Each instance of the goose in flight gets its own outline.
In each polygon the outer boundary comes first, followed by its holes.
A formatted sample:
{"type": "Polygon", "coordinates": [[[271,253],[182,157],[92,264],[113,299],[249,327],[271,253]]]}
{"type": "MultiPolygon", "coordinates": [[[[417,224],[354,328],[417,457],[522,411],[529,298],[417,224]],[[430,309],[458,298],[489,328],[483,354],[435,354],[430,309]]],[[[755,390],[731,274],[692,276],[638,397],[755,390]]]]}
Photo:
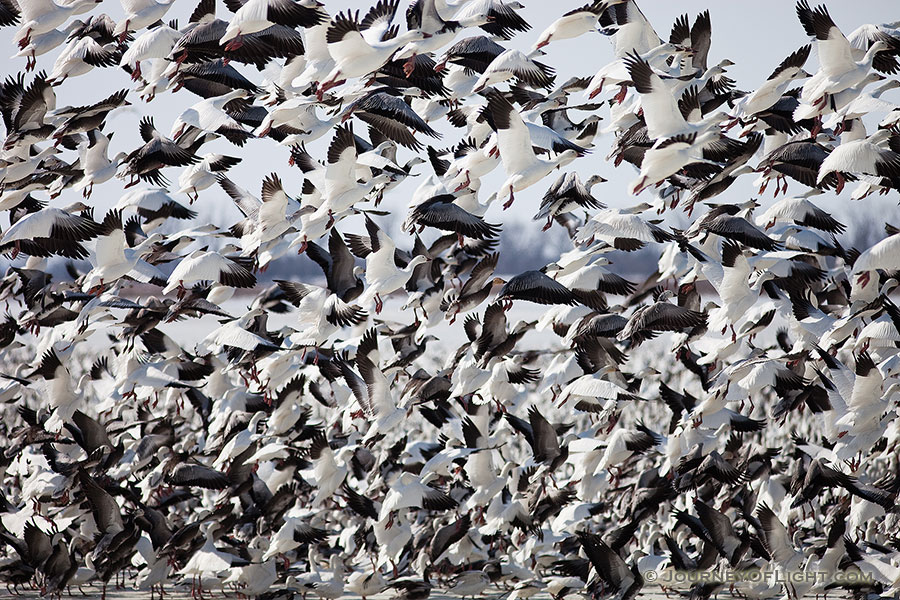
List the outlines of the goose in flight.
{"type": "Polygon", "coordinates": [[[497,136],[498,151],[508,178],[502,185],[497,200],[508,197],[503,209],[508,209],[514,201],[514,192],[523,190],[538,182],[558,167],[562,167],[574,160],[578,155],[578,151],[567,149],[549,161],[538,158],[533,152],[531,137],[522,119],[509,101],[496,91],[488,95],[487,109],[490,113],[497,136]]]}

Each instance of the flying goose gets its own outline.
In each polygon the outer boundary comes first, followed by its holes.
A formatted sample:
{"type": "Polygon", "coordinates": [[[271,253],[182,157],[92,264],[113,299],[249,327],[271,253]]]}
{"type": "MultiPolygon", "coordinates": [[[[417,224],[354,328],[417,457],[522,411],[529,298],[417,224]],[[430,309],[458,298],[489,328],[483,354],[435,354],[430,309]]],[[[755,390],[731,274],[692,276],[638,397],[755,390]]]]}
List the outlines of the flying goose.
{"type": "Polygon", "coordinates": [[[504,209],[508,209],[514,200],[514,192],[523,190],[537,182],[555,169],[566,165],[578,156],[578,151],[568,149],[549,161],[537,158],[533,152],[531,138],[523,120],[518,115],[509,101],[496,91],[488,94],[487,109],[491,115],[492,125],[497,130],[497,148],[507,174],[507,179],[502,185],[498,200],[508,196],[508,200],[504,203],[504,209]]]}
{"type": "Polygon", "coordinates": [[[591,196],[590,191],[593,185],[607,181],[601,175],[592,175],[586,182],[582,183],[575,171],[561,174],[543,197],[538,213],[532,219],[538,221],[546,217],[547,221],[542,230],[545,231],[550,228],[554,216],[560,213],[570,212],[578,208],[585,208],[602,209],[607,207],[591,196]]]}
{"type": "Polygon", "coordinates": [[[169,277],[167,285],[162,289],[163,295],[177,289],[180,297],[186,292],[185,282],[191,284],[200,281],[213,281],[229,287],[252,287],[256,282],[256,277],[247,268],[215,251],[196,250],[180,261],[169,277]]]}
{"type": "Polygon", "coordinates": [[[327,14],[320,8],[321,4],[314,0],[229,0],[226,5],[234,14],[220,40],[220,44],[227,50],[238,49],[243,43],[243,37],[266,29],[276,24],[291,27],[309,27],[317,25],[325,20],[327,14]]]}

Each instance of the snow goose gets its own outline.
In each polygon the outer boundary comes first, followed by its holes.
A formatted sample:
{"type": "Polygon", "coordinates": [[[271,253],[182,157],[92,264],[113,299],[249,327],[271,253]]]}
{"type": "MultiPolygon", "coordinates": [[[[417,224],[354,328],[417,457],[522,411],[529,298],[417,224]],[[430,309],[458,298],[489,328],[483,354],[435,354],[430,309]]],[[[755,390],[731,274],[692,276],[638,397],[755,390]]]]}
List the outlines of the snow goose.
{"type": "Polygon", "coordinates": [[[519,274],[504,283],[497,297],[497,301],[505,301],[508,308],[514,300],[523,300],[540,304],[562,304],[573,305],[578,302],[573,292],[541,271],[535,270],[530,270],[519,274]]]}
{"type": "Polygon", "coordinates": [[[321,8],[322,4],[314,0],[230,0],[225,4],[235,13],[220,40],[220,44],[225,46],[225,50],[236,50],[243,44],[243,36],[262,31],[277,24],[293,28],[300,27],[310,27],[320,24],[326,19],[327,15],[321,8]]]}
{"type": "Polygon", "coordinates": [[[406,60],[403,64],[403,73],[408,78],[412,76],[416,69],[417,57],[426,54],[436,52],[453,40],[457,32],[461,27],[458,21],[448,20],[443,19],[436,6],[436,0],[416,0],[407,11],[406,16],[408,30],[419,30],[428,35],[425,39],[408,43],[398,51],[393,60],[406,60]]]}
{"type": "Polygon", "coordinates": [[[790,508],[797,508],[804,504],[812,504],[825,488],[843,488],[852,494],[880,505],[890,500],[885,492],[873,486],[860,483],[856,478],[828,465],[825,458],[819,457],[811,460],[805,469],[801,468],[798,474],[803,478],[793,487],[794,497],[790,508]]]}
{"type": "Polygon", "coordinates": [[[320,432],[314,435],[309,451],[309,458],[313,463],[313,476],[315,480],[316,490],[312,503],[314,507],[322,506],[343,485],[348,473],[348,464],[353,452],[353,448],[347,447],[342,448],[336,453],[332,450],[326,436],[320,432]]]}
{"type": "Polygon", "coordinates": [[[283,555],[297,548],[302,544],[313,542],[324,542],[328,537],[328,531],[311,526],[298,517],[289,517],[284,520],[284,524],[274,534],[268,548],[262,556],[263,561],[279,555],[283,555]]]}
{"type": "Polygon", "coordinates": [[[22,48],[30,43],[32,35],[47,33],[66,22],[72,16],[82,14],[92,10],[102,0],[77,0],[62,5],[56,0],[36,0],[32,2],[17,3],[22,25],[13,38],[22,48]]]}
{"type": "Polygon", "coordinates": [[[110,284],[127,275],[133,279],[146,283],[153,281],[162,282],[165,276],[155,267],[144,260],[142,256],[151,250],[153,245],[162,239],[161,234],[155,234],[133,248],[127,248],[120,210],[111,210],[101,224],[102,229],[99,235],[94,254],[95,264],[92,270],[85,276],[82,289],[89,292],[102,290],[104,286],[110,284]]]}
{"type": "Polygon", "coordinates": [[[664,290],[653,303],[640,307],[634,311],[623,329],[616,337],[619,341],[631,340],[634,345],[638,345],[645,340],[654,336],[657,331],[678,331],[706,325],[707,317],[705,313],[688,309],[669,303],[669,299],[676,295],[670,290],[664,290]]]}
{"type": "Polygon", "coordinates": [[[721,301],[721,306],[711,312],[709,325],[713,330],[721,328],[723,333],[728,326],[732,328],[732,341],[735,341],[737,335],[733,328],[757,302],[763,284],[776,276],[773,272],[767,271],[761,272],[751,284],[751,267],[743,253],[739,244],[727,240],[722,247],[721,264],[709,259],[701,265],[704,276],[715,288],[721,301]]]}
{"type": "Polygon", "coordinates": [[[651,207],[647,203],[642,203],[626,209],[603,209],[595,213],[579,230],[575,238],[576,242],[582,242],[592,240],[601,240],[611,245],[617,250],[632,251],[640,249],[648,242],[665,242],[674,239],[671,234],[664,231],[653,222],[642,219],[638,214],[651,207]]]}
{"type": "Polygon", "coordinates": [[[162,2],[155,0],[120,0],[125,13],[125,18],[116,25],[113,35],[119,36],[119,41],[123,42],[130,31],[138,31],[161,20],[173,5],[174,1],[162,2]]]}
{"type": "Polygon", "coordinates": [[[633,600],[644,586],[644,579],[637,569],[637,565],[629,567],[616,551],[609,547],[599,535],[585,531],[580,531],[576,534],[582,547],[590,562],[593,577],[586,585],[591,586],[602,585],[604,589],[608,590],[616,600],[633,600]]]}
{"type": "MultiPolygon", "coordinates": [[[[613,97],[619,106],[623,105],[627,92],[627,84],[632,83],[626,58],[620,57],[605,65],[596,72],[590,80],[584,93],[589,99],[593,99],[601,93],[605,87],[619,85],[621,90],[613,97]]],[[[665,62],[670,57],[676,57],[690,53],[690,50],[670,43],[663,43],[640,55],[641,59],[645,61],[653,67],[665,69],[665,62]]]]}
{"type": "Polygon", "coordinates": [[[728,204],[716,206],[694,223],[684,234],[689,238],[701,237],[701,242],[706,241],[707,237],[712,234],[741,243],[748,246],[762,250],[769,251],[777,250],[781,247],[780,243],[772,239],[739,214],[749,207],[750,210],[759,204],[752,200],[740,206],[728,204]]]}
{"type": "Polygon", "coordinates": [[[411,211],[405,224],[406,230],[413,231],[418,227],[420,232],[427,226],[455,233],[459,236],[461,246],[463,243],[463,236],[480,240],[496,238],[500,231],[500,226],[485,222],[482,218],[467,211],[455,203],[456,196],[452,194],[441,194],[428,199],[414,207],[411,211]]]}
{"type": "Polygon", "coordinates": [[[876,41],[869,48],[861,60],[855,60],[850,43],[831,18],[825,6],[819,6],[811,10],[806,0],[799,0],[796,7],[797,15],[807,34],[817,40],[817,48],[820,60],[820,69],[804,84],[800,98],[807,103],[816,106],[824,103],[828,94],[834,94],[857,84],[868,74],[877,53],[889,48],[884,41],[876,41]]]}
{"type": "Polygon", "coordinates": [[[259,425],[267,416],[266,411],[257,411],[252,417],[246,428],[238,432],[222,447],[212,465],[213,469],[220,469],[236,457],[240,455],[251,447],[260,437],[257,431],[259,425]]]}
{"type": "Polygon", "coordinates": [[[73,39],[60,54],[57,58],[47,79],[52,86],[58,86],[68,78],[82,75],[91,71],[96,67],[106,67],[118,65],[122,54],[122,48],[113,43],[101,44],[91,36],[73,39]]]}
{"type": "Polygon", "coordinates": [[[101,225],[83,214],[77,215],[72,212],[83,211],[88,207],[79,202],[64,208],[44,208],[19,219],[0,236],[0,247],[8,248],[12,246],[14,255],[23,250],[31,254],[43,248],[50,252],[65,255],[79,254],[80,243],[97,237],[101,231],[101,225]]]}
{"type": "Polygon", "coordinates": [[[88,142],[79,146],[80,163],[85,173],[74,188],[82,190],[84,198],[90,198],[95,184],[101,184],[113,178],[116,173],[120,163],[129,155],[125,152],[120,152],[112,159],[108,158],[107,154],[110,138],[97,129],[87,132],[88,142]]]}
{"type": "Polygon", "coordinates": [[[791,54],[781,62],[769,76],[766,81],[753,91],[737,100],[732,113],[736,120],[745,120],[771,108],[781,99],[787,89],[795,80],[811,76],[802,69],[810,54],[811,46],[807,44],[791,54]]]}
{"type": "Polygon", "coordinates": [[[563,388],[559,395],[559,405],[566,403],[571,397],[576,399],[575,409],[583,411],[598,413],[605,410],[609,402],[614,406],[620,403],[644,400],[613,382],[602,377],[614,371],[614,367],[607,367],[596,373],[584,375],[572,381],[563,388]]]}
{"type": "Polygon", "coordinates": [[[341,121],[344,122],[352,116],[356,116],[379,131],[385,136],[403,146],[415,150],[420,150],[422,146],[408,129],[419,132],[434,138],[441,138],[440,134],[431,127],[399,96],[392,90],[388,88],[379,88],[367,93],[357,100],[353,102],[342,112],[341,121]]]}
{"type": "Polygon", "coordinates": [[[553,41],[575,38],[597,29],[600,17],[611,5],[623,3],[628,0],[597,0],[583,6],[569,11],[549,25],[539,36],[533,47],[535,49],[543,48],[553,41]]]}
{"type": "Polygon", "coordinates": [[[169,276],[167,284],[163,290],[163,295],[177,289],[180,297],[186,292],[185,283],[191,284],[201,281],[213,281],[229,287],[253,287],[256,283],[256,277],[247,268],[215,251],[196,250],[181,260],[169,276]]]}
{"type": "Polygon", "coordinates": [[[756,219],[756,224],[769,229],[779,222],[787,222],[807,227],[811,227],[831,233],[839,234],[845,232],[845,225],[836,220],[828,213],[818,207],[804,197],[796,197],[792,198],[784,198],[773,204],[756,219]]]}
{"type": "Polygon", "coordinates": [[[44,379],[46,388],[46,398],[49,408],[52,412],[45,425],[48,431],[55,433],[60,433],[65,425],[72,423],[72,418],[81,401],[81,396],[76,390],[67,367],[63,365],[57,352],[51,348],[41,358],[39,366],[35,369],[34,374],[39,375],[44,379]]]}
{"type": "Polygon", "coordinates": [[[437,72],[443,72],[447,67],[447,63],[458,65],[479,74],[483,73],[495,58],[504,52],[505,48],[486,36],[472,36],[459,41],[445,51],[440,60],[434,67],[437,72]]]}
{"type": "Polygon", "coordinates": [[[222,528],[217,521],[205,521],[200,527],[201,534],[205,537],[202,545],[178,573],[182,575],[190,575],[192,579],[192,591],[202,592],[204,578],[218,579],[233,567],[246,566],[250,562],[231,553],[220,550],[215,546],[215,533],[222,528]]]}
{"type": "Polygon", "coordinates": [[[391,518],[394,512],[407,508],[423,508],[429,510],[437,510],[444,511],[454,509],[459,503],[442,491],[424,484],[418,476],[404,471],[390,487],[380,510],[379,521],[391,518]]]}
{"type": "Polygon", "coordinates": [[[177,142],[182,135],[186,133],[189,127],[194,127],[206,132],[215,133],[224,137],[237,146],[243,146],[247,139],[253,137],[252,133],[245,130],[242,125],[226,112],[225,107],[232,101],[245,98],[251,95],[246,89],[238,88],[224,95],[203,100],[195,104],[180,114],[173,124],[170,136],[177,142]]]}
{"type": "Polygon", "coordinates": [[[66,42],[70,34],[84,25],[83,21],[75,19],[62,29],[53,29],[45,33],[31,36],[29,42],[16,53],[15,57],[26,57],[26,71],[31,71],[35,69],[37,64],[36,58],[49,52],[66,42]]]}
{"type": "Polygon", "coordinates": [[[888,74],[895,74],[900,68],[896,58],[897,50],[900,46],[900,30],[898,30],[898,22],[877,25],[871,24],[862,24],[847,37],[853,49],[852,53],[855,58],[859,58],[876,41],[884,41],[892,51],[887,51],[877,54],[872,66],[880,72],[888,74]]]}
{"type": "Polygon", "coordinates": [[[52,134],[59,144],[67,136],[73,136],[78,133],[86,133],[98,128],[102,128],[110,112],[120,107],[130,106],[131,104],[127,99],[127,90],[123,89],[113,93],[102,100],[82,106],[60,108],[52,112],[54,116],[64,120],[55,130],[52,134]]]}
{"type": "Polygon", "coordinates": [[[553,85],[554,70],[545,64],[532,60],[533,56],[539,55],[539,51],[533,54],[526,54],[516,49],[509,49],[504,51],[490,62],[476,83],[472,92],[477,93],[489,87],[516,77],[520,82],[535,88],[549,88],[553,85]]]}
{"type": "Polygon", "coordinates": [[[447,11],[452,12],[454,19],[465,27],[479,27],[486,32],[505,40],[510,40],[518,32],[529,31],[531,27],[516,11],[524,6],[516,0],[471,0],[466,2],[443,0],[436,0],[436,6],[441,14],[447,11]]]}
{"type": "MultiPolygon", "coordinates": [[[[191,219],[197,216],[197,213],[173,200],[163,188],[135,190],[128,192],[121,197],[115,208],[124,211],[128,209],[132,210],[144,221],[139,227],[136,220],[132,220],[132,227],[137,226],[137,230],[152,231],[160,226],[169,219],[191,219]]],[[[169,239],[171,240],[178,239],[180,235],[169,239]]],[[[126,232],[133,231],[126,227],[126,232]]],[[[216,229],[212,228],[207,233],[216,229]]]]}
{"type": "MultiPolygon", "coordinates": [[[[881,100],[881,95],[890,90],[900,87],[900,81],[892,80],[887,81],[871,92],[862,91],[863,83],[845,91],[850,93],[839,93],[835,101],[836,113],[832,119],[825,123],[826,127],[835,127],[835,133],[841,133],[843,141],[844,122],[851,121],[865,117],[871,113],[886,113],[895,108],[895,104],[881,100]]],[[[864,79],[865,84],[872,82],[882,81],[884,77],[877,74],[871,74],[864,79]]],[[[865,136],[864,127],[860,127],[860,134],[865,136]]]]}
{"type": "Polygon", "coordinates": [[[541,230],[545,231],[551,227],[553,218],[560,213],[570,212],[578,208],[591,209],[603,209],[607,206],[595,199],[590,193],[592,186],[607,180],[599,175],[593,175],[583,184],[575,171],[561,174],[543,197],[539,210],[532,219],[536,221],[546,218],[546,223],[541,230]]]}
{"type": "Polygon", "coordinates": [[[133,41],[122,56],[120,62],[120,66],[126,66],[132,70],[132,80],[137,80],[141,78],[141,61],[164,58],[168,56],[177,42],[182,38],[183,33],[170,25],[162,24],[148,30],[133,41]]]}
{"type": "Polygon", "coordinates": [[[345,586],[345,591],[359,596],[364,600],[368,597],[378,595],[387,588],[388,584],[381,572],[376,570],[370,573],[366,571],[353,571],[348,577],[345,586]]]}
{"type": "Polygon", "coordinates": [[[366,306],[374,300],[376,313],[380,313],[383,307],[383,297],[401,288],[406,284],[414,269],[419,265],[429,260],[427,256],[420,254],[415,255],[404,267],[398,268],[395,262],[395,254],[396,248],[393,241],[367,214],[365,218],[366,228],[369,234],[370,251],[365,258],[366,262],[365,274],[366,280],[366,287],[359,299],[359,305],[366,306]]]}
{"type": "Polygon", "coordinates": [[[117,175],[122,178],[129,177],[130,181],[125,187],[136,185],[139,180],[146,180],[160,187],[166,182],[159,170],[166,166],[186,166],[199,160],[192,151],[186,149],[167,138],[163,137],[155,127],[152,117],[146,117],[141,120],[139,130],[144,144],[132,152],[126,157],[125,168],[117,175]]]}
{"type": "Polygon", "coordinates": [[[180,187],[176,193],[186,193],[192,203],[199,198],[199,192],[208,188],[216,183],[220,174],[239,164],[242,158],[213,153],[210,153],[203,156],[199,162],[185,168],[179,178],[178,183],[180,187]]]}
{"type": "Polygon", "coordinates": [[[331,336],[342,328],[351,325],[357,325],[365,321],[367,314],[356,306],[347,304],[336,294],[327,289],[312,285],[281,280],[274,281],[285,294],[288,301],[298,308],[298,314],[301,330],[292,334],[290,338],[293,344],[299,347],[311,346],[317,348],[323,345],[331,336]]]}
{"type": "Polygon", "coordinates": [[[872,276],[872,272],[880,269],[892,271],[900,269],[900,236],[895,234],[884,239],[862,252],[853,264],[853,274],[857,276],[857,283],[867,285],[872,276]]]}
{"type": "Polygon", "coordinates": [[[345,302],[350,302],[360,295],[364,287],[358,271],[355,266],[354,258],[343,238],[338,231],[332,230],[329,236],[327,252],[316,244],[310,243],[307,249],[307,255],[320,266],[326,278],[327,288],[345,302]]]}
{"type": "Polygon", "coordinates": [[[847,174],[859,174],[870,175],[892,179],[900,178],[900,154],[882,145],[892,134],[887,130],[881,130],[868,138],[842,143],[829,154],[821,164],[815,184],[820,185],[826,178],[833,173],[837,180],[836,193],[840,193],[843,189],[847,174]]]}
{"type": "Polygon", "coordinates": [[[691,164],[697,163],[716,164],[703,156],[704,149],[716,143],[720,138],[719,132],[709,131],[698,136],[696,132],[686,135],[678,135],[660,140],[645,153],[638,179],[631,183],[629,188],[631,195],[636,195],[648,187],[657,184],[691,164]]]}
{"type": "Polygon", "coordinates": [[[697,122],[688,122],[682,113],[671,89],[646,61],[637,54],[629,54],[624,61],[635,87],[641,98],[641,106],[647,126],[647,134],[652,140],[693,133],[704,134],[724,113],[710,113],[697,122]]]}
{"type": "Polygon", "coordinates": [[[498,92],[490,92],[488,96],[488,110],[492,116],[493,124],[497,131],[498,151],[507,174],[507,180],[502,184],[498,199],[508,196],[504,209],[510,208],[514,200],[514,192],[523,190],[541,180],[555,169],[566,165],[578,156],[578,152],[571,149],[566,150],[552,159],[547,161],[537,158],[534,153],[529,132],[522,119],[509,101],[498,92]]]}
{"type": "Polygon", "coordinates": [[[414,29],[392,38],[384,38],[398,7],[399,2],[383,0],[372,7],[364,19],[359,21],[358,10],[355,16],[350,13],[336,15],[332,20],[326,34],[328,50],[336,64],[324,81],[319,82],[317,93],[320,100],[326,91],[349,78],[360,77],[376,71],[386,64],[398,49],[412,41],[425,39],[429,35],[420,30],[414,29]]]}

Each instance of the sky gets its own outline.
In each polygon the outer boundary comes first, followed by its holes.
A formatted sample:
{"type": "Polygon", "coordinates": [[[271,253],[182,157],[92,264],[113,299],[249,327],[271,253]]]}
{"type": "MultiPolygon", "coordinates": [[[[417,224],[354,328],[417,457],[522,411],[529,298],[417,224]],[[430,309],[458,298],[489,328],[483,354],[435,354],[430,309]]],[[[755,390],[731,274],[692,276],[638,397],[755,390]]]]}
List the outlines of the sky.
{"type": "MultiPolygon", "coordinates": [[[[670,2],[644,0],[638,4],[664,40],[677,16],[687,14],[692,21],[701,10],[710,9],[713,31],[709,64],[728,58],[736,64],[727,70],[739,89],[751,90],[758,86],[782,59],[808,41],[789,0],[758,0],[752,3],[685,0],[670,2]]],[[[299,195],[302,173],[288,165],[289,150],[269,140],[252,140],[242,149],[220,140],[204,147],[200,153],[217,152],[243,157],[243,162],[228,175],[246,189],[258,193],[263,176],[271,172],[279,173],[289,194],[299,195]]],[[[201,99],[184,90],[174,94],[165,92],[146,106],[133,96],[133,106],[117,110],[108,119],[107,131],[116,131],[109,154],[133,150],[140,143],[136,126],[142,115],[153,114],[159,129],[167,134],[179,113],[201,99]]],[[[649,189],[638,199],[628,195],[628,184],[637,173],[628,163],[617,169],[605,159],[613,142],[613,133],[597,136],[592,153],[575,161],[567,169],[577,171],[584,180],[597,173],[610,181],[593,188],[596,197],[610,206],[623,207],[643,200],[652,201],[649,189]]],[[[541,61],[556,67],[558,83],[574,76],[591,76],[613,58],[610,41],[597,32],[576,39],[551,43],[541,61]]],[[[129,75],[120,69],[97,69],[86,75],[70,79],[57,88],[58,106],[87,104],[131,85],[129,75]]],[[[862,24],[890,22],[900,19],[900,5],[894,0],[868,0],[854,3],[843,0],[826,3],[833,18],[846,35],[862,24]]],[[[526,0],[520,14],[534,27],[503,45],[528,50],[545,27],[568,10],[582,5],[585,0],[556,2],[526,0]]],[[[863,206],[850,205],[850,185],[840,199],[829,193],[815,200],[825,208],[852,219],[876,215],[899,222],[896,195],[866,199],[863,206]]],[[[516,195],[515,205],[504,213],[494,205],[485,217],[492,222],[529,221],[538,208],[540,198],[552,182],[552,177],[516,195]]],[[[194,207],[201,217],[227,227],[241,215],[218,186],[202,192],[194,207]]],[[[392,193],[387,205],[399,212],[388,225],[397,236],[409,198],[420,181],[430,174],[428,164],[417,167],[420,176],[410,178],[392,193]]],[[[117,179],[95,188],[93,199],[99,215],[117,202],[124,190],[117,179]]],[[[719,201],[741,201],[757,196],[752,175],[742,177],[719,201]]],[[[366,10],[374,1],[326,0],[326,9],[332,14],[348,8],[366,10]]],[[[189,0],[177,0],[165,19],[177,18],[183,26],[196,3],[189,0]]],[[[505,177],[501,167],[482,181],[481,199],[498,189],[505,177]]],[[[116,21],[124,15],[118,0],[103,0],[90,14],[107,13],[116,21]]],[[[458,141],[462,133],[441,123],[435,126],[446,135],[433,145],[447,148],[458,141]]],[[[536,240],[553,245],[564,243],[560,235],[541,234],[537,222],[532,226],[536,240]]],[[[14,27],[0,30],[0,45],[12,56],[14,27]]],[[[24,68],[25,58],[13,58],[5,62],[4,77],[24,68]]],[[[80,199],[78,192],[68,191],[51,203],[60,207],[80,199]]],[[[234,65],[253,82],[261,82],[264,75],[245,65],[234,65]]],[[[38,68],[50,71],[59,49],[38,59],[38,68]]],[[[309,147],[314,156],[322,156],[330,135],[309,147]]],[[[900,93],[894,89],[882,98],[900,104],[900,93]]],[[[413,156],[412,152],[401,148],[398,159],[400,165],[413,156]]],[[[805,68],[812,72],[818,67],[818,60],[814,52],[805,68]]],[[[179,169],[167,169],[164,174],[176,185],[179,169]]],[[[219,16],[226,19],[230,14],[220,1],[217,7],[219,16]]],[[[570,105],[588,100],[581,93],[571,96],[570,105]]],[[[795,181],[789,190],[798,194],[806,189],[795,181]]],[[[601,128],[607,124],[608,111],[601,109],[601,128]]],[[[477,34],[481,31],[467,30],[459,38],[477,34]]],[[[762,208],[772,201],[770,188],[762,208]]],[[[617,90],[610,90],[597,100],[610,97],[617,90]]],[[[357,132],[366,131],[361,122],[356,122],[357,132]]],[[[399,247],[412,242],[398,238],[399,247]]],[[[63,156],[72,161],[73,152],[63,156]]],[[[401,11],[409,3],[402,0],[401,11]]]]}

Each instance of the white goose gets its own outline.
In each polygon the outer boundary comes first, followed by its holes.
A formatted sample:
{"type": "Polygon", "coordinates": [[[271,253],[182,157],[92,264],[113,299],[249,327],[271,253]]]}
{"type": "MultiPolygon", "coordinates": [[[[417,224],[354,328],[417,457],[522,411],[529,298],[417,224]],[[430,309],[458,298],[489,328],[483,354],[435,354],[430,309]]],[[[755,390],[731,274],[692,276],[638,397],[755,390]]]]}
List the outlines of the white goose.
{"type": "Polygon", "coordinates": [[[881,41],[877,41],[871,45],[860,61],[853,58],[853,50],[848,40],[835,24],[824,5],[811,10],[806,2],[800,2],[797,8],[797,14],[808,35],[816,38],[820,65],[819,70],[804,84],[801,94],[801,101],[817,106],[824,103],[827,95],[837,93],[860,83],[870,71],[876,54],[888,48],[887,44],[881,41]]]}
{"type": "Polygon", "coordinates": [[[219,133],[238,145],[243,145],[243,140],[253,136],[239,123],[224,110],[225,105],[234,100],[248,97],[251,93],[241,87],[221,96],[205,99],[195,104],[180,114],[173,124],[170,137],[176,140],[184,133],[188,127],[195,127],[206,132],[219,133]]]}
{"type": "Polygon", "coordinates": [[[107,157],[110,138],[98,130],[87,131],[88,142],[79,145],[79,154],[80,162],[85,174],[75,187],[76,190],[81,190],[85,199],[91,196],[95,184],[101,184],[113,178],[117,171],[120,164],[127,156],[128,152],[119,152],[112,160],[107,157]]]}
{"type": "Polygon", "coordinates": [[[125,13],[125,18],[117,23],[112,35],[119,36],[120,42],[124,40],[129,31],[137,31],[161,20],[174,4],[173,0],[166,2],[160,2],[156,0],[120,0],[125,13]]]}
{"type": "Polygon", "coordinates": [[[286,281],[276,280],[276,282],[286,295],[288,300],[298,308],[298,318],[301,329],[290,336],[291,343],[299,347],[320,347],[344,326],[361,323],[365,318],[365,312],[356,307],[343,302],[336,294],[331,293],[328,289],[312,285],[286,281]]]}
{"type": "Polygon", "coordinates": [[[227,51],[239,49],[243,43],[242,36],[262,31],[277,24],[291,27],[316,25],[322,21],[325,15],[320,9],[321,4],[315,0],[246,0],[235,13],[220,41],[227,51]]]}
{"type": "Polygon", "coordinates": [[[54,86],[59,85],[68,78],[82,75],[91,71],[96,67],[114,65],[117,54],[117,45],[110,43],[101,46],[94,38],[88,37],[72,39],[57,58],[47,79],[54,86]]]}
{"type": "Polygon", "coordinates": [[[397,50],[410,42],[425,39],[427,34],[415,29],[389,39],[383,40],[383,34],[387,31],[398,4],[380,3],[368,12],[365,21],[370,24],[364,28],[351,15],[340,14],[334,17],[326,35],[328,50],[336,65],[318,87],[319,99],[329,89],[349,78],[362,77],[377,70],[387,63],[397,50]]]}
{"type": "Polygon", "coordinates": [[[164,279],[164,275],[159,269],[143,260],[142,256],[163,238],[160,234],[155,233],[133,248],[127,247],[125,235],[122,228],[121,211],[113,210],[108,213],[102,224],[103,230],[97,240],[94,255],[94,268],[85,276],[82,291],[99,290],[127,275],[133,279],[146,283],[156,280],[160,281],[164,279]]]}
{"type": "Polygon", "coordinates": [[[715,163],[702,157],[704,148],[718,141],[721,135],[716,131],[708,131],[699,136],[695,132],[689,135],[679,135],[662,140],[647,151],[641,164],[641,169],[638,178],[630,184],[629,190],[632,195],[637,195],[650,186],[660,183],[689,164],[696,163],[715,163]]]}
{"type": "Polygon", "coordinates": [[[32,0],[32,1],[17,3],[21,16],[22,25],[12,40],[22,47],[27,46],[31,41],[32,35],[47,33],[66,22],[71,16],[83,14],[92,9],[103,0],[77,0],[64,4],[54,0],[32,0]]]}
{"type": "Polygon", "coordinates": [[[166,294],[177,289],[181,294],[185,289],[185,284],[191,284],[202,281],[214,281],[230,287],[252,287],[256,282],[256,277],[246,268],[215,251],[197,250],[181,260],[169,276],[167,284],[162,293],[166,294]]]}
{"type": "Polygon", "coordinates": [[[503,209],[509,208],[514,200],[514,192],[523,190],[540,181],[555,169],[567,165],[579,155],[575,150],[568,149],[550,160],[539,159],[534,153],[528,128],[511,103],[498,93],[490,93],[488,103],[497,130],[498,150],[506,172],[507,178],[497,196],[498,200],[508,197],[503,209]]]}
{"type": "Polygon", "coordinates": [[[178,573],[182,575],[190,575],[192,579],[192,587],[201,589],[205,578],[216,580],[223,578],[229,572],[232,567],[243,566],[250,563],[233,554],[219,550],[215,545],[214,540],[215,532],[220,528],[220,524],[214,520],[204,522],[201,526],[200,530],[205,540],[200,549],[193,554],[188,562],[178,573]]]}
{"type": "Polygon", "coordinates": [[[738,99],[735,103],[732,115],[737,119],[747,119],[774,106],[782,97],[784,93],[794,80],[811,76],[803,68],[811,50],[811,46],[807,44],[790,55],[782,61],[763,83],[752,92],[738,99]]]}
{"type": "Polygon", "coordinates": [[[612,0],[610,1],[593,2],[567,12],[561,17],[557,19],[540,34],[533,48],[538,49],[545,47],[553,41],[575,38],[588,33],[597,29],[600,16],[611,5],[623,3],[627,0],[612,0]]]}
{"type": "Polygon", "coordinates": [[[866,285],[871,278],[873,271],[880,270],[894,271],[900,269],[900,235],[892,235],[880,241],[861,253],[853,265],[853,274],[857,276],[855,283],[866,285]]]}
{"type": "Polygon", "coordinates": [[[70,33],[79,28],[84,26],[83,21],[75,19],[63,29],[53,29],[47,32],[30,36],[30,41],[13,56],[18,57],[26,57],[26,71],[31,71],[37,66],[36,58],[53,50],[66,41],[70,33]]]}
{"type": "Polygon", "coordinates": [[[216,153],[205,154],[198,163],[185,167],[179,178],[179,188],[177,192],[187,194],[191,203],[199,198],[199,192],[208,188],[215,184],[222,173],[239,163],[243,159],[236,157],[228,156],[216,153]]]}
{"type": "Polygon", "coordinates": [[[842,143],[829,154],[822,163],[819,169],[816,184],[820,184],[829,174],[835,173],[837,180],[836,193],[840,193],[845,185],[844,173],[871,175],[880,177],[895,178],[900,177],[900,153],[895,152],[883,145],[891,135],[890,130],[880,130],[868,138],[842,143]]]}
{"type": "Polygon", "coordinates": [[[120,66],[129,66],[132,70],[132,81],[142,77],[141,62],[153,59],[162,59],[168,56],[175,45],[182,37],[182,33],[166,24],[162,24],[145,32],[133,41],[123,55],[120,61],[120,66]]]}
{"type": "Polygon", "coordinates": [[[371,247],[371,253],[366,256],[366,266],[365,270],[366,286],[358,301],[360,305],[365,307],[374,300],[376,313],[380,313],[383,307],[383,297],[399,289],[405,285],[416,266],[427,261],[427,257],[420,254],[413,257],[405,267],[399,269],[395,263],[395,254],[396,248],[392,239],[386,234],[366,215],[366,226],[369,236],[371,247]]]}
{"type": "Polygon", "coordinates": [[[478,93],[486,88],[516,77],[524,83],[534,88],[549,87],[552,83],[553,69],[532,60],[534,56],[540,55],[540,51],[533,51],[527,54],[515,49],[507,49],[496,57],[487,67],[475,84],[472,93],[478,93]]]}

